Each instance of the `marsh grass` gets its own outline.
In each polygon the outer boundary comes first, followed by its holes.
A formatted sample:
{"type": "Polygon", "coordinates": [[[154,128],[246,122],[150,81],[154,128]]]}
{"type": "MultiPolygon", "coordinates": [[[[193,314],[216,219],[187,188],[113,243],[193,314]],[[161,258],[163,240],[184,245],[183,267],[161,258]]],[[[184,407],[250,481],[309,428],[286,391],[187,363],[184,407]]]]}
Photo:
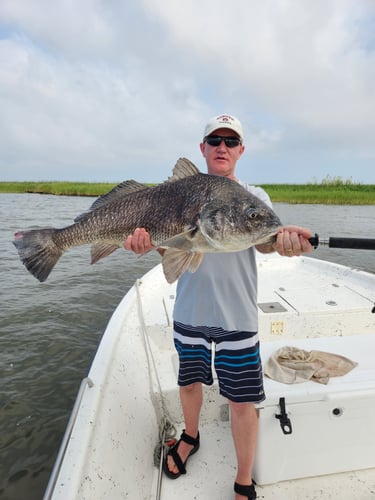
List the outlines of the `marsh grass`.
{"type": "Polygon", "coordinates": [[[355,184],[341,185],[319,184],[293,185],[278,184],[274,185],[262,185],[272,200],[276,202],[299,203],[339,204],[365,205],[370,204],[375,204],[375,185],[365,185],[355,184]]]}
{"type": "MultiPolygon", "coordinates": [[[[324,204],[341,204],[364,205],[375,204],[375,185],[370,185],[355,183],[350,180],[343,180],[340,178],[332,178],[328,177],[320,182],[315,181],[305,184],[263,184],[262,186],[266,191],[274,202],[324,204]]],[[[106,193],[112,189],[116,184],[114,183],[95,183],[57,182],[47,181],[49,182],[0,182],[0,193],[33,193],[74,196],[89,196],[96,197],[106,193]]]]}
{"type": "Polygon", "coordinates": [[[117,184],[113,183],[87,183],[51,181],[42,182],[0,182],[0,193],[33,193],[59,195],[78,196],[99,196],[108,192],[117,184]]]}

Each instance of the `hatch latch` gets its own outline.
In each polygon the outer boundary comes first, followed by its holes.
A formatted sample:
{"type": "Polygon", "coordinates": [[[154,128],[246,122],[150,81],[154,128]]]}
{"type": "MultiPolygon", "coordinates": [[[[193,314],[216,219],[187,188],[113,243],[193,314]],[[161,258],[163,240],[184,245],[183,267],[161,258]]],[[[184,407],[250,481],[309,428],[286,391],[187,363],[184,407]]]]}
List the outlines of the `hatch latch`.
{"type": "Polygon", "coordinates": [[[274,417],[280,421],[280,426],[282,430],[282,431],[285,435],[292,434],[292,425],[286,411],[285,400],[284,396],[283,398],[279,398],[279,400],[280,414],[276,414],[274,417]]]}

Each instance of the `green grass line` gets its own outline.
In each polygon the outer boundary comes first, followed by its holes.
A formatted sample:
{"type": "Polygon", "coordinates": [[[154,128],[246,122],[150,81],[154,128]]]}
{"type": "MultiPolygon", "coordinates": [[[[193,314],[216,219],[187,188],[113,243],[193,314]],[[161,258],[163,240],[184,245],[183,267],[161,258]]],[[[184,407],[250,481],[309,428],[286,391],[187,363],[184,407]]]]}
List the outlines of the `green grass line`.
{"type": "MultiPolygon", "coordinates": [[[[334,204],[371,205],[375,204],[375,185],[357,184],[350,182],[344,182],[337,179],[329,182],[302,184],[265,184],[261,185],[269,195],[273,202],[277,202],[315,204],[334,204]]],[[[96,197],[104,194],[111,190],[116,184],[114,183],[89,183],[48,181],[50,182],[0,182],[0,193],[32,193],[77,196],[91,196],[96,197]]]]}
{"type": "Polygon", "coordinates": [[[303,203],[335,204],[370,205],[375,204],[375,185],[369,185],[355,184],[347,185],[314,184],[298,185],[276,184],[268,185],[262,186],[274,202],[303,203]]]}
{"type": "Polygon", "coordinates": [[[26,182],[0,182],[0,193],[31,193],[75,196],[99,196],[105,194],[118,184],[114,183],[104,183],[68,182],[54,181],[26,182]]]}

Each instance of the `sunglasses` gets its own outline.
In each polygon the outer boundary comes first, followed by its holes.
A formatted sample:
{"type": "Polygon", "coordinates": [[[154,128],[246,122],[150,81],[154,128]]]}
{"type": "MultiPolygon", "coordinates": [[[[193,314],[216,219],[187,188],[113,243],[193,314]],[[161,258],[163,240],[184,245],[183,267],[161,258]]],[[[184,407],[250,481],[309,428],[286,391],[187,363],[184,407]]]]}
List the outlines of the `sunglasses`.
{"type": "Polygon", "coordinates": [[[217,135],[210,135],[205,138],[204,142],[207,142],[210,146],[214,146],[216,147],[220,145],[223,140],[225,144],[228,148],[233,148],[240,145],[242,140],[238,138],[233,136],[227,137],[225,137],[217,135]]]}

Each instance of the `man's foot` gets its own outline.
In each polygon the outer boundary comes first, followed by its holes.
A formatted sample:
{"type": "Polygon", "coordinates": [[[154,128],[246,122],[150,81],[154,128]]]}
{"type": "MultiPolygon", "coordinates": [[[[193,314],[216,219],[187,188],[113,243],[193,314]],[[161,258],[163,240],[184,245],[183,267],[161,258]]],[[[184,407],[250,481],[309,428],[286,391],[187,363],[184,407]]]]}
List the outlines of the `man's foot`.
{"type": "Polygon", "coordinates": [[[234,490],[236,494],[235,496],[235,500],[255,500],[257,497],[255,489],[254,484],[248,485],[243,485],[236,482],[234,484],[234,490]]]}
{"type": "MultiPolygon", "coordinates": [[[[180,458],[183,463],[186,463],[187,460],[193,447],[193,446],[188,444],[183,441],[180,441],[176,449],[176,451],[178,454],[180,458]]],[[[172,455],[168,455],[167,458],[168,470],[174,474],[176,474],[179,472],[178,468],[173,459],[172,455]]]]}
{"type": "Polygon", "coordinates": [[[200,440],[199,431],[196,438],[193,438],[183,431],[179,440],[173,447],[168,450],[167,455],[164,460],[163,467],[164,471],[169,478],[174,479],[178,478],[182,474],[186,474],[186,463],[189,457],[197,451],[198,451],[200,444],[200,440]]]}

